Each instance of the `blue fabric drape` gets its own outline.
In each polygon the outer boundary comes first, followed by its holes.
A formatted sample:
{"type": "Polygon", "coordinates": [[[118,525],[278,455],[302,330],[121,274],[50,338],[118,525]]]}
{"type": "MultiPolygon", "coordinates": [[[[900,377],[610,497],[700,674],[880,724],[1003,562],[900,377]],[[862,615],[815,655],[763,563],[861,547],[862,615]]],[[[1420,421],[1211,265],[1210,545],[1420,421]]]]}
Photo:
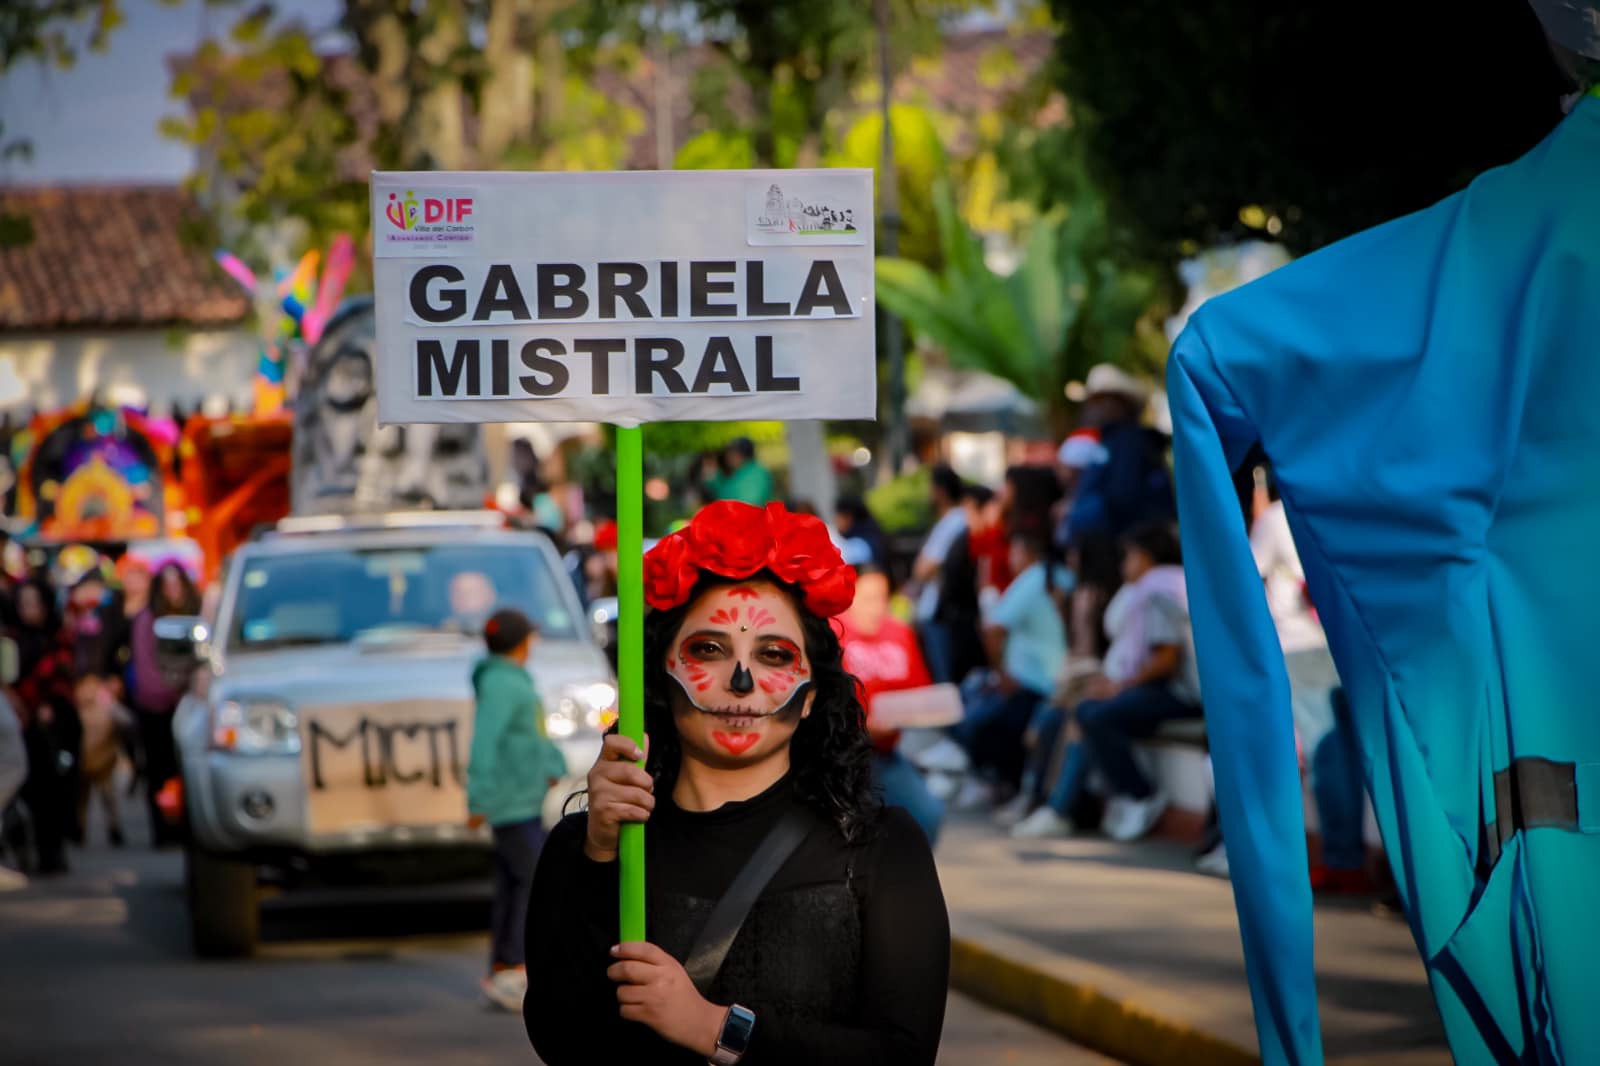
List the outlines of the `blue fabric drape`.
{"type": "Polygon", "coordinates": [[[1271,464],[1346,693],[1379,826],[1458,1062],[1600,1063],[1600,1019],[1589,961],[1600,948],[1600,824],[1517,828],[1495,801],[1495,773],[1526,757],[1573,764],[1580,808],[1600,815],[1600,718],[1592,636],[1600,586],[1600,100],[1586,100],[1536,149],[1434,207],[1344,240],[1203,306],[1174,346],[1168,372],[1188,589],[1218,790],[1263,1057],[1269,1063],[1321,1062],[1302,811],[1285,672],[1230,474],[1257,443],[1271,464]]]}

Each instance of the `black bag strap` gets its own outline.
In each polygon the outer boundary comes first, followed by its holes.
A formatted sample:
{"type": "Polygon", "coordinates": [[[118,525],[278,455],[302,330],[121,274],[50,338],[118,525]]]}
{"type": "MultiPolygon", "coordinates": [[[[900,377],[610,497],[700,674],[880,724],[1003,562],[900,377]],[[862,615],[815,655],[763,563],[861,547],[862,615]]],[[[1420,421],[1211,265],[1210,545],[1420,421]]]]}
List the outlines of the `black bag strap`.
{"type": "Polygon", "coordinates": [[[706,996],[753,905],[772,878],[818,823],[814,815],[803,807],[793,807],[777,822],[745,863],[709,916],[685,962],[685,971],[702,995],[706,996]]]}

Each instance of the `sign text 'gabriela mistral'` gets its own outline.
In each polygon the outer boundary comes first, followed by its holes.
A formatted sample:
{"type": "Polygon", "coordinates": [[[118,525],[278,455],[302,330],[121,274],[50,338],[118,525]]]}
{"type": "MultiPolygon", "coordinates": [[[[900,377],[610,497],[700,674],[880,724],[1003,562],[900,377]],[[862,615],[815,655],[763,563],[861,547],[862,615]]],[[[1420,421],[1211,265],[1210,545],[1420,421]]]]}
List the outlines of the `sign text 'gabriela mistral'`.
{"type": "Polygon", "coordinates": [[[588,337],[531,336],[514,347],[506,336],[420,336],[415,340],[417,395],[456,398],[532,398],[562,395],[573,386],[573,361],[583,362],[590,394],[736,394],[800,391],[799,378],[776,372],[773,334],[742,325],[765,320],[854,317],[856,312],[837,263],[830,259],[776,263],[769,283],[769,265],[763,259],[591,263],[489,264],[472,275],[453,263],[429,263],[416,268],[408,288],[408,317],[419,325],[532,325],[581,322],[594,325],[588,337]],[[731,323],[742,328],[712,333],[692,347],[673,334],[606,335],[605,323],[731,323]]]}
{"type": "Polygon", "coordinates": [[[597,420],[622,424],[671,419],[873,417],[875,372],[870,231],[871,175],[856,171],[611,174],[374,175],[380,414],[387,421],[597,420]],[[455,220],[428,230],[428,204],[433,200],[472,208],[434,214],[455,220]],[[397,231],[386,245],[384,223],[397,231]]]}

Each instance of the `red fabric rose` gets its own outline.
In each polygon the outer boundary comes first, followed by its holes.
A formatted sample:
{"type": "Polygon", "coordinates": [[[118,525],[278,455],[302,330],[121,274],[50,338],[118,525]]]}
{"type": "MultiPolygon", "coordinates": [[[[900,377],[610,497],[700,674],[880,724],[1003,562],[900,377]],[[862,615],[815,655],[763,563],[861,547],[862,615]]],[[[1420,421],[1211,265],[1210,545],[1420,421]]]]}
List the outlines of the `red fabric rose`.
{"type": "Polygon", "coordinates": [[[671,609],[687,601],[700,575],[700,569],[695,560],[689,538],[680,531],[661,539],[645,556],[643,562],[644,599],[652,608],[660,610],[671,609]]]}
{"type": "Polygon", "coordinates": [[[644,558],[645,601],[654,609],[670,609],[686,603],[703,571],[737,579],[747,578],[766,568],[780,581],[798,588],[808,610],[822,617],[832,617],[846,610],[854,600],[856,572],[844,563],[823,521],[813,516],[790,514],[781,503],[773,503],[764,510],[735,501],[720,501],[703,508],[683,531],[662,539],[644,558]]]}
{"type": "Polygon", "coordinates": [[[781,579],[792,584],[802,584],[821,577],[831,570],[844,565],[823,521],[813,516],[790,514],[782,503],[774,503],[767,506],[767,516],[774,538],[770,568],[781,579]]]}
{"type": "Polygon", "coordinates": [[[767,566],[774,545],[766,514],[750,504],[728,500],[708,504],[692,519],[686,530],[696,562],[700,568],[731,578],[746,578],[767,566]]]}
{"type": "Polygon", "coordinates": [[[856,578],[854,570],[845,564],[824,523],[814,516],[790,514],[780,502],[768,505],[767,515],[773,531],[774,543],[769,568],[782,580],[800,587],[808,610],[824,617],[831,617],[847,609],[853,601],[856,578]]]}
{"type": "Polygon", "coordinates": [[[856,587],[856,574],[853,568],[841,563],[837,567],[818,578],[801,585],[807,609],[822,617],[832,617],[845,611],[852,605],[856,587]]]}

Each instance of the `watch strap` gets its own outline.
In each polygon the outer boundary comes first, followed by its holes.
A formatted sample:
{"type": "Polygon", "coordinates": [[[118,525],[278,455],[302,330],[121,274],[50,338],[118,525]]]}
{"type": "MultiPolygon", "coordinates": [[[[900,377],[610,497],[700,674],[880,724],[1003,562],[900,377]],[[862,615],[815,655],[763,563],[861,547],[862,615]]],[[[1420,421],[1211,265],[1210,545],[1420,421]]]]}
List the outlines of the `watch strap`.
{"type": "Polygon", "coordinates": [[[735,1003],[729,1009],[716,1045],[716,1049],[708,1062],[716,1066],[736,1066],[748,1051],[756,1019],[754,1012],[735,1003]]]}

